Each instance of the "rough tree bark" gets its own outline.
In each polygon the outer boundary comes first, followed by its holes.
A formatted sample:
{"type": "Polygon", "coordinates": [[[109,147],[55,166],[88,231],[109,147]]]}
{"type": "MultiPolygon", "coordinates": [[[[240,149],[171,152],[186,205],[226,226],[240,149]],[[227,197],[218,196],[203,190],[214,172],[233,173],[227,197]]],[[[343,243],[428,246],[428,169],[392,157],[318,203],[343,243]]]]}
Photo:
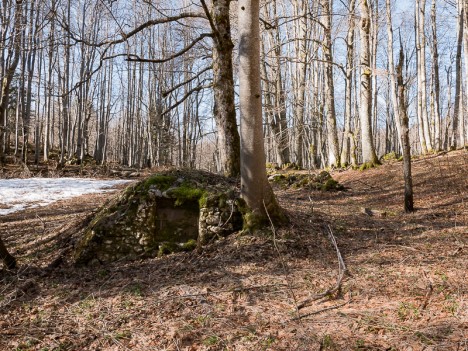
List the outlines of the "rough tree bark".
{"type": "Polygon", "coordinates": [[[223,171],[226,176],[238,176],[240,173],[240,140],[237,128],[234,94],[234,86],[232,56],[234,46],[231,37],[229,10],[231,0],[213,0],[213,8],[211,16],[213,25],[212,29],[214,33],[213,39],[214,43],[213,50],[213,82],[214,104],[214,115],[217,125],[220,147],[220,154],[223,171]]]}

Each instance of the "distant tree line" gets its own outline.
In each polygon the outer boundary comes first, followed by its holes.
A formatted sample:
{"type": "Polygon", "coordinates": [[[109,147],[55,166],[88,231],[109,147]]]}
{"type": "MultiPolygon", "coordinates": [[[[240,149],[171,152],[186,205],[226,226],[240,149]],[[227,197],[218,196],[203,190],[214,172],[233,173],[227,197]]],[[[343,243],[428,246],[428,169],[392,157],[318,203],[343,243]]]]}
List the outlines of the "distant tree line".
{"type": "MultiPolygon", "coordinates": [[[[100,164],[112,162],[135,167],[171,165],[207,169],[231,175],[240,174],[240,150],[238,100],[238,16],[230,0],[169,1],[85,0],[2,0],[0,10],[0,163],[12,158],[26,162],[82,162],[90,157],[100,164]]],[[[292,163],[305,168],[356,166],[361,163],[376,164],[381,156],[392,152],[402,156],[403,114],[408,118],[408,144],[412,154],[422,154],[464,146],[468,141],[467,94],[468,64],[468,4],[462,0],[415,0],[411,1],[379,0],[321,1],[303,0],[268,0],[260,3],[261,77],[263,97],[263,132],[266,160],[279,166],[292,163]],[[402,94],[399,98],[397,71],[400,67],[402,94]],[[401,50],[404,60],[395,64],[401,50]]]]}

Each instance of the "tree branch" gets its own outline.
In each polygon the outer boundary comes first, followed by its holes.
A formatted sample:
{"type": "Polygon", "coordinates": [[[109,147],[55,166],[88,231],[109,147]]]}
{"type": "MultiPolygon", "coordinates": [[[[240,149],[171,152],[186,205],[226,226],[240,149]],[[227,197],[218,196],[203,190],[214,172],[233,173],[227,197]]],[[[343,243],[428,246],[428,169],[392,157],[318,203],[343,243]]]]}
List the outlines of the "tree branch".
{"type": "Polygon", "coordinates": [[[162,63],[167,62],[182,55],[188,51],[193,47],[200,41],[207,37],[213,37],[213,33],[203,33],[197,38],[192,41],[189,45],[185,47],[181,50],[166,58],[158,59],[149,59],[141,58],[137,55],[133,54],[128,54],[128,59],[127,57],[126,61],[136,62],[153,63],[162,63]]]}
{"type": "Polygon", "coordinates": [[[183,96],[181,100],[178,101],[161,113],[164,115],[170,112],[175,108],[185,101],[192,93],[208,88],[212,87],[212,83],[208,85],[198,86],[194,88],[189,91],[183,96]]]}
{"type": "Polygon", "coordinates": [[[212,69],[212,65],[210,65],[202,70],[197,74],[189,79],[176,85],[168,90],[167,90],[161,93],[164,98],[166,97],[171,93],[182,86],[191,82],[199,77],[205,72],[211,69],[212,69]]]}
{"type": "Polygon", "coordinates": [[[82,43],[89,46],[97,47],[101,47],[107,45],[113,45],[125,42],[130,38],[135,35],[147,28],[155,25],[178,21],[182,19],[189,18],[201,18],[206,19],[206,15],[199,13],[186,12],[188,13],[182,13],[177,16],[169,16],[165,18],[150,20],[138,26],[134,29],[127,33],[121,33],[121,39],[103,41],[99,43],[93,43],[83,39],[75,37],[70,29],[68,24],[61,23],[62,27],[67,31],[71,39],[78,43],[82,43]]]}

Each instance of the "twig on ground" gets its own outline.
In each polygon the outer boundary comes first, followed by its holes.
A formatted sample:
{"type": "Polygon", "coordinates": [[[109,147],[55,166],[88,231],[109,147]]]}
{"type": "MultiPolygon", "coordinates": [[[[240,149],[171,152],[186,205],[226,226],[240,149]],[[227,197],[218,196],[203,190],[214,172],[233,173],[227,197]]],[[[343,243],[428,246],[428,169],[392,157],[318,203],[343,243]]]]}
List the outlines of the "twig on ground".
{"type": "Polygon", "coordinates": [[[403,248],[417,252],[421,251],[417,249],[410,246],[401,245],[393,244],[385,244],[382,246],[386,247],[390,247],[403,248]]]}
{"type": "Polygon", "coordinates": [[[320,294],[315,295],[312,297],[304,301],[298,305],[298,309],[301,309],[305,307],[310,303],[331,295],[337,292],[341,291],[342,282],[346,273],[348,272],[347,268],[345,264],[342,256],[338,247],[337,243],[330,226],[327,226],[328,232],[328,236],[331,242],[335,249],[337,255],[338,263],[338,277],[335,286],[331,288],[320,294]]]}
{"type": "Polygon", "coordinates": [[[383,191],[385,191],[385,189],[379,186],[374,186],[366,183],[358,179],[355,179],[355,181],[362,184],[367,187],[371,189],[377,189],[383,191]]]}
{"type": "Polygon", "coordinates": [[[4,297],[0,304],[0,309],[6,307],[18,298],[24,295],[34,292],[37,288],[35,280],[31,279],[27,280],[27,281],[20,285],[11,292],[4,297]]]}
{"type": "Polygon", "coordinates": [[[298,317],[300,317],[299,308],[297,301],[297,299],[292,288],[292,285],[290,281],[287,268],[286,263],[283,256],[282,256],[277,244],[276,237],[276,229],[271,218],[266,206],[265,202],[263,201],[264,208],[270,223],[272,231],[273,237],[273,243],[275,250],[280,258],[282,267],[284,272],[288,288],[290,292],[295,307],[295,311],[298,315],[298,317]]]}
{"type": "Polygon", "coordinates": [[[420,310],[425,310],[429,302],[433,292],[433,286],[432,282],[427,276],[425,272],[423,272],[424,277],[428,280],[428,290],[420,307],[422,309],[420,310]]]}
{"type": "Polygon", "coordinates": [[[168,297],[159,299],[154,301],[156,303],[164,302],[172,300],[188,298],[194,298],[204,296],[212,295],[216,295],[221,293],[232,292],[241,292],[245,291],[265,288],[276,287],[276,288],[281,287],[285,287],[289,289],[294,289],[286,284],[267,284],[265,285],[245,286],[237,286],[233,288],[217,290],[215,291],[208,291],[200,293],[188,294],[173,296],[168,297]]]}
{"type": "Polygon", "coordinates": [[[340,304],[335,305],[322,309],[308,313],[303,315],[298,315],[300,316],[291,319],[291,321],[299,320],[307,317],[331,310],[336,309],[345,305],[351,302],[352,300],[350,299],[340,304]]]}

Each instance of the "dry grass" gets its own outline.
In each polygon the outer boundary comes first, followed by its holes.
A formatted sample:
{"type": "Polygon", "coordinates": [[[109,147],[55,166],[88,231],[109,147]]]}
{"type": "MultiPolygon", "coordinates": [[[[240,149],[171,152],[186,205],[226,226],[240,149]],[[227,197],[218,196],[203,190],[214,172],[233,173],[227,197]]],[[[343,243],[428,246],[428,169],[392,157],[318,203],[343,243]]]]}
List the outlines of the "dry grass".
{"type": "Polygon", "coordinates": [[[363,172],[347,171],[333,175],[349,189],[345,192],[327,193],[277,189],[277,195],[292,219],[291,226],[278,230],[277,244],[280,254],[275,249],[271,234],[267,232],[254,235],[235,235],[209,246],[201,253],[183,253],[143,261],[121,262],[96,268],[75,268],[66,262],[54,269],[45,269],[70,243],[70,231],[62,228],[66,225],[72,228],[110,195],[91,195],[3,217],[0,226],[2,236],[19,258],[21,268],[16,272],[0,271],[0,350],[326,350],[468,350],[467,261],[467,153],[455,152],[414,161],[415,196],[417,212],[408,215],[402,212],[401,164],[396,162],[363,172]],[[324,229],[330,225],[349,271],[338,294],[314,301],[298,311],[304,318],[298,318],[297,304],[334,286],[338,275],[338,260],[324,229]],[[362,207],[377,211],[386,216],[369,216],[361,212],[362,207]]]}

